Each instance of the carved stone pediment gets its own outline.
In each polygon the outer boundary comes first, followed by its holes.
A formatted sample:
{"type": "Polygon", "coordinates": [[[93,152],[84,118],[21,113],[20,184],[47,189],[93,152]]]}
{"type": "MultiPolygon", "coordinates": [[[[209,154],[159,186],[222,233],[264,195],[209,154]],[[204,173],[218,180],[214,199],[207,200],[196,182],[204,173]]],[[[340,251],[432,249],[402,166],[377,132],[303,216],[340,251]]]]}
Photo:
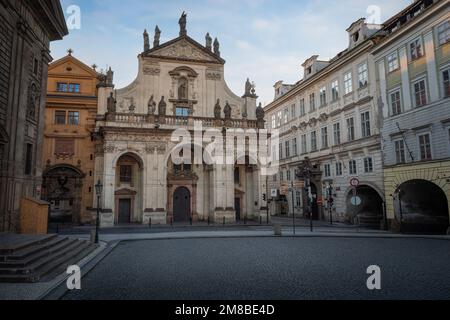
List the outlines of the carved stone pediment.
{"type": "Polygon", "coordinates": [[[148,52],[147,56],[158,57],[162,57],[173,58],[183,60],[189,60],[204,61],[216,63],[221,63],[221,61],[211,53],[210,54],[201,49],[198,45],[192,44],[193,40],[189,41],[186,37],[183,37],[178,40],[172,43],[168,43],[159,48],[157,48],[148,52]]]}

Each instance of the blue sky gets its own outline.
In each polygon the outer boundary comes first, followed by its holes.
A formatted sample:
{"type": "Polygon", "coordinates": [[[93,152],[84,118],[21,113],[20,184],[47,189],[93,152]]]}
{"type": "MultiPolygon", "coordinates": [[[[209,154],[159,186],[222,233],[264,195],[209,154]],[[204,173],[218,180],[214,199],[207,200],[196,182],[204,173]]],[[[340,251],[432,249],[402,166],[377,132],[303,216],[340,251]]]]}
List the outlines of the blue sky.
{"type": "Polygon", "coordinates": [[[412,0],[214,0],[70,0],[61,0],[65,12],[71,4],[81,8],[81,29],[72,30],[64,40],[51,43],[52,55],[56,60],[67,54],[67,49],[72,47],[75,56],[89,65],[96,64],[101,68],[112,67],[115,72],[115,81],[118,88],[126,86],[137,76],[137,56],[143,49],[142,33],[146,27],[152,40],[156,24],[162,30],[161,41],[165,42],[178,36],[179,29],[178,20],[183,10],[188,13],[188,35],[203,44],[206,31],[220,40],[222,57],[227,61],[225,68],[225,79],[232,90],[239,95],[243,94],[245,81],[248,76],[256,85],[256,89],[262,103],[267,104],[273,100],[273,86],[276,81],[283,80],[287,83],[294,83],[301,78],[302,71],[300,66],[306,59],[315,54],[319,55],[321,59],[329,59],[347,47],[348,41],[346,30],[351,23],[362,17],[374,18],[384,21],[408,5],[412,0]],[[374,5],[379,8],[379,14],[369,13],[367,9],[374,5]]]}

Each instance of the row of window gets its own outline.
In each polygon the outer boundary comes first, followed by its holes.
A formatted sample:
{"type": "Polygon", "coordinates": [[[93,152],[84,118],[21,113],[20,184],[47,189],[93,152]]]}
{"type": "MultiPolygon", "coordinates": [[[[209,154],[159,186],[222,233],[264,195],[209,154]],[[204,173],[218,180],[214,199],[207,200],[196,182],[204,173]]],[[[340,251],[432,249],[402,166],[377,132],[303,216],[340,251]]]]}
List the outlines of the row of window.
{"type": "MultiPolygon", "coordinates": [[[[409,43],[408,46],[409,60],[414,61],[423,57],[425,53],[423,47],[423,41],[422,37],[418,37],[418,38],[409,43]]],[[[437,27],[437,42],[438,46],[444,45],[450,41],[450,22],[447,21],[437,27]]],[[[396,71],[400,68],[398,52],[396,51],[391,53],[387,57],[387,68],[389,73],[396,71]]]]}
{"type": "Polygon", "coordinates": [[[80,120],[79,113],[78,111],[69,111],[67,112],[63,110],[56,110],[55,113],[55,124],[60,125],[79,125],[80,120]]]}
{"type": "MultiPolygon", "coordinates": [[[[417,108],[425,106],[428,102],[428,94],[426,77],[425,77],[412,83],[413,106],[417,108]]],[[[404,109],[402,95],[400,87],[390,91],[389,96],[390,112],[392,116],[394,116],[402,113],[404,109]]],[[[444,98],[450,97],[450,67],[449,69],[443,70],[441,74],[443,92],[444,98]]]]}
{"type": "MultiPolygon", "coordinates": [[[[363,169],[366,174],[374,172],[374,165],[372,157],[365,157],[363,160],[363,169]]],[[[358,161],[353,159],[348,162],[348,175],[359,175],[358,168],[358,161]]],[[[336,162],[334,166],[334,173],[336,177],[343,176],[344,172],[344,166],[343,162],[336,162]]],[[[328,178],[332,176],[332,164],[324,164],[324,176],[328,178]]]]}
{"type": "MultiPolygon", "coordinates": [[[[422,133],[417,135],[418,152],[419,160],[424,161],[429,160],[433,160],[432,139],[430,133],[422,133]]],[[[407,146],[403,138],[398,140],[394,141],[395,154],[396,158],[396,163],[399,164],[406,163],[408,158],[412,158],[415,156],[411,152],[411,146],[407,146]]],[[[450,146],[450,128],[448,128],[448,142],[450,146]]]]}
{"type": "MultiPolygon", "coordinates": [[[[334,169],[334,176],[339,177],[344,175],[344,163],[340,161],[334,164],[334,166],[331,164],[325,164],[323,168],[324,177],[329,178],[333,177],[332,166],[334,169]]],[[[362,160],[364,173],[369,174],[374,172],[374,163],[372,157],[366,157],[362,160]]],[[[290,181],[295,180],[295,174],[290,170],[281,170],[279,173],[279,177],[280,181],[290,181]]],[[[348,162],[348,175],[359,175],[358,168],[358,161],[353,159],[348,162]]],[[[273,179],[274,183],[278,180],[278,176],[274,174],[273,179]]]]}
{"type": "MultiPolygon", "coordinates": [[[[277,128],[295,118],[298,116],[302,117],[306,115],[306,109],[305,98],[301,98],[299,104],[299,114],[297,114],[295,103],[290,108],[285,108],[284,111],[280,111],[276,115],[272,115],[271,121],[271,125],[273,129],[277,128]]],[[[368,84],[369,75],[367,62],[358,65],[358,88],[361,89],[365,88],[368,84]]],[[[349,71],[344,74],[344,95],[347,95],[353,92],[353,71],[349,71]]],[[[340,95],[339,79],[333,80],[330,85],[331,93],[331,102],[334,102],[340,99],[340,95]]],[[[327,91],[327,86],[325,85],[319,89],[319,108],[322,108],[326,106],[328,102],[327,91]]],[[[309,93],[309,112],[313,112],[317,110],[316,93],[309,93]]]]}
{"type": "MultiPolygon", "coordinates": [[[[308,151],[307,139],[308,141],[307,133],[300,136],[300,150],[301,154],[318,151],[318,134],[316,130],[309,133],[310,139],[310,148],[308,151]]],[[[284,144],[280,142],[279,149],[279,155],[280,159],[288,158],[298,155],[298,142],[296,137],[290,141],[285,141],[284,144]]],[[[370,111],[361,113],[360,121],[361,119],[361,133],[363,138],[370,137],[371,135],[371,122],[370,111]]],[[[350,118],[346,119],[347,137],[347,143],[356,140],[355,127],[355,116],[350,118]]],[[[333,123],[333,145],[339,145],[342,143],[341,122],[333,123]]],[[[329,127],[324,127],[320,129],[321,149],[326,149],[330,147],[329,142],[329,127]]]]}
{"type": "Polygon", "coordinates": [[[76,83],[68,83],[58,82],[56,87],[56,91],[59,92],[80,93],[80,84],[76,83]]]}

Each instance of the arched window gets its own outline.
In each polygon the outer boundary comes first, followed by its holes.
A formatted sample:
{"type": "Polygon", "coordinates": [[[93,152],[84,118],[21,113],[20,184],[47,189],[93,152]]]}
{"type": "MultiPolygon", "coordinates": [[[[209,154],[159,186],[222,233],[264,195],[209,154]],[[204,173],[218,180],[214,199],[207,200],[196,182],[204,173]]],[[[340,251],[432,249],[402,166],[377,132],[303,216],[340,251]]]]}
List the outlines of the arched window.
{"type": "Polygon", "coordinates": [[[186,78],[183,77],[179,79],[178,86],[178,99],[181,100],[187,100],[188,98],[188,82],[186,78]]]}

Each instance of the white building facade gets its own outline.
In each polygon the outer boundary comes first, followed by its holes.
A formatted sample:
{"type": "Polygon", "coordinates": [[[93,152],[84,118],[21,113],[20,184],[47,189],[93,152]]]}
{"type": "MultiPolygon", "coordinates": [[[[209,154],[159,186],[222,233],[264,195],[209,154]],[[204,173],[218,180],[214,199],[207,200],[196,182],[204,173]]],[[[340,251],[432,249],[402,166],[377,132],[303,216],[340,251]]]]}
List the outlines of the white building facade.
{"type": "Polygon", "coordinates": [[[351,25],[347,31],[349,35],[349,47],[329,61],[320,61],[315,55],[303,63],[304,73],[303,79],[297,83],[286,93],[277,96],[276,100],[266,107],[266,120],[270,128],[280,130],[280,174],[269,179],[273,197],[270,206],[271,214],[296,214],[308,217],[311,211],[314,219],[341,221],[378,226],[382,223],[384,202],[381,147],[378,102],[376,98],[376,76],[370,51],[377,39],[376,33],[381,26],[367,24],[362,18],[351,25]],[[296,178],[296,171],[306,159],[310,160],[312,167],[311,187],[312,199],[308,202],[308,192],[304,189],[294,189],[284,196],[277,192],[282,184],[289,185],[296,178]],[[349,182],[358,180],[359,184],[355,193],[349,182]]]}
{"type": "MultiPolygon", "coordinates": [[[[258,219],[267,207],[262,195],[266,187],[258,162],[243,154],[244,161],[233,164],[212,163],[201,157],[204,152],[205,158],[213,156],[206,147],[213,139],[204,137],[206,129],[215,129],[218,136],[223,136],[226,130],[239,128],[259,135],[259,129],[264,128],[264,117],[262,108],[257,109],[254,89],[248,80],[243,98],[235,95],[228,87],[224,79],[224,61],[220,56],[220,45],[207,34],[205,47],[189,37],[186,30],[186,15],[180,18],[180,36],[160,45],[159,40],[161,32],[157,26],[152,49],[146,31],[144,35],[144,50],[139,56],[139,68],[136,80],[125,88],[114,90],[113,73],[109,71],[99,89],[98,116],[96,130],[98,140],[96,158],[96,181],[101,180],[104,186],[101,201],[103,226],[126,223],[163,224],[194,221],[231,222],[242,219],[258,219]],[[179,150],[180,143],[172,138],[176,129],[185,129],[193,138],[185,144],[183,152],[179,150]],[[200,162],[186,161],[179,163],[173,160],[174,151],[183,157],[192,158],[200,152],[200,162]],[[203,126],[201,131],[194,131],[194,124],[203,126]],[[190,157],[185,150],[193,150],[190,157]]],[[[224,155],[234,154],[235,150],[225,149],[224,155]]]]}

